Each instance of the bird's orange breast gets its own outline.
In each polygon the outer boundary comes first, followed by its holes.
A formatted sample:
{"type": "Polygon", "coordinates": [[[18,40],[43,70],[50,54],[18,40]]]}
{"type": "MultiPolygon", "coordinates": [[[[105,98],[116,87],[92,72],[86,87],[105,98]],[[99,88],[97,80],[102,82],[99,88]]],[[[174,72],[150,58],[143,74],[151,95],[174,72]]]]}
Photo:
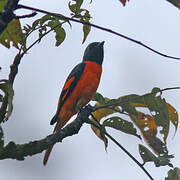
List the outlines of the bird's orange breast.
{"type": "Polygon", "coordinates": [[[91,61],[85,61],[86,65],[84,70],[76,86],[71,94],[68,98],[67,100],[62,107],[62,108],[59,114],[59,119],[66,121],[66,120],[71,118],[73,115],[77,113],[78,109],[84,106],[91,100],[95,93],[97,89],[99,84],[102,71],[102,67],[96,63],[91,61]]]}

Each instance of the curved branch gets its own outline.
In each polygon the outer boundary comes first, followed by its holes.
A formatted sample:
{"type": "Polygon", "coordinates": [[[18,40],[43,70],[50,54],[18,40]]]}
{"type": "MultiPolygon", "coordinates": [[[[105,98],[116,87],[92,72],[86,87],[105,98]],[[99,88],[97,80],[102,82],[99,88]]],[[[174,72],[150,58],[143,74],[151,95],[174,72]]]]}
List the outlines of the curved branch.
{"type": "Polygon", "coordinates": [[[93,27],[110,33],[118,36],[135,43],[140,45],[140,46],[144,47],[149,50],[161,56],[172,59],[179,60],[180,60],[180,58],[178,57],[170,56],[160,52],[161,51],[158,51],[145,44],[140,41],[136,40],[124,35],[110,29],[94,24],[83,21],[82,21],[65,16],[57,13],[54,13],[39,9],[23,5],[19,5],[18,4],[17,9],[20,9],[21,8],[30,10],[38,12],[45,14],[47,14],[57,17],[65,19],[69,21],[71,21],[82,24],[88,25],[93,27]]]}
{"type": "MultiPolygon", "coordinates": [[[[80,111],[76,119],[65,127],[57,132],[57,133],[50,135],[43,139],[36,141],[31,142],[24,144],[16,144],[13,142],[9,142],[6,146],[1,148],[0,155],[0,160],[7,159],[9,159],[24,160],[26,156],[31,156],[40,153],[53,145],[58,142],[61,142],[64,138],[77,134],[84,123],[92,124],[100,130],[102,130],[101,126],[98,126],[91,121],[90,122],[89,116],[94,110],[91,106],[87,105],[80,111]]],[[[151,180],[154,180],[151,176],[146,170],[141,163],[140,163],[122,146],[110,135],[106,132],[102,132],[108,137],[126,153],[131,159],[135,161],[136,164],[140,166],[142,170],[146,173],[151,180]]],[[[95,118],[94,115],[93,118],[95,118]]]]}
{"type": "Polygon", "coordinates": [[[76,119],[61,130],[57,131],[57,133],[50,135],[43,139],[31,142],[24,144],[16,144],[13,142],[9,142],[5,147],[1,148],[0,153],[0,160],[7,159],[13,159],[20,160],[24,160],[26,156],[31,156],[40,153],[53,145],[58,142],[61,142],[64,138],[77,134],[82,126],[87,120],[89,116],[90,113],[88,108],[85,107],[78,115],[76,119]]]}

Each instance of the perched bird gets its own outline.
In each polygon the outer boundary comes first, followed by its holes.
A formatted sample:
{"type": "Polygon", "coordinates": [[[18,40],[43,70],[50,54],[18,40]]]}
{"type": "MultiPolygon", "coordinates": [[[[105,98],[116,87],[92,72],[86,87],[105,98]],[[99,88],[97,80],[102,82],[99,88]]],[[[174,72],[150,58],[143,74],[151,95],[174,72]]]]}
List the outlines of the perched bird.
{"type": "MultiPolygon", "coordinates": [[[[53,133],[56,133],[56,131],[62,128],[70,119],[73,115],[74,115],[84,106],[90,101],[96,92],[97,89],[100,81],[102,70],[102,65],[104,54],[104,48],[103,50],[104,41],[102,42],[94,42],[88,45],[86,49],[85,50],[82,62],[74,67],[74,68],[69,75],[65,83],[59,98],[58,104],[57,111],[55,115],[52,119],[50,123],[52,126],[55,122],[56,124],[53,133]]],[[[53,147],[53,146],[46,150],[44,158],[43,164],[46,165],[51,151],[53,147]]]]}

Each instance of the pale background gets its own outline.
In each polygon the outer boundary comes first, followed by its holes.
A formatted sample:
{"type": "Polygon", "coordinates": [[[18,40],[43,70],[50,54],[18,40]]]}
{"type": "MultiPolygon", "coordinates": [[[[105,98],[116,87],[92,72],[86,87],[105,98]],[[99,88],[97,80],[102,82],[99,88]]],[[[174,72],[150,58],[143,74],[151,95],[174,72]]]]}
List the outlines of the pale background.
{"type": "MultiPolygon", "coordinates": [[[[72,29],[66,24],[67,37],[63,44],[59,47],[54,47],[55,42],[53,32],[45,38],[25,55],[19,67],[19,72],[14,84],[15,93],[14,100],[14,110],[12,115],[8,122],[3,124],[3,128],[5,133],[5,142],[7,143],[12,140],[20,144],[43,138],[52,133],[53,127],[49,125],[50,120],[56,111],[56,107],[60,91],[69,72],[75,65],[81,61],[85,47],[90,43],[96,41],[105,41],[105,54],[102,78],[98,91],[108,97],[114,98],[132,93],[143,94],[151,91],[152,87],[158,87],[162,88],[179,86],[179,76],[180,62],[159,56],[138,45],[111,34],[93,28],[87,40],[84,45],[81,44],[83,38],[82,29],[82,25],[78,24],[72,23],[72,29]]],[[[145,180],[149,179],[139,167],[123,152],[109,141],[108,153],[105,152],[103,143],[95,137],[88,125],[84,125],[81,129],[78,135],[64,139],[63,142],[56,145],[53,151],[46,167],[42,166],[43,154],[39,154],[32,157],[27,157],[25,161],[7,160],[0,161],[0,179],[9,180],[30,180],[34,179],[53,180],[85,180],[100,179],[107,180],[111,179],[128,180],[132,179],[145,180]]],[[[93,0],[91,5],[88,0],[82,7],[87,8],[90,12],[93,18],[91,22],[111,29],[141,41],[154,48],[164,53],[180,57],[180,48],[179,44],[180,40],[180,10],[179,10],[164,0],[157,1],[149,0],[143,1],[131,0],[124,8],[118,0],[109,1],[99,0],[97,1],[93,0]]],[[[58,13],[64,13],[69,16],[67,1],[60,1],[56,0],[46,1],[42,1],[38,0],[34,1],[27,0],[20,3],[58,13]]],[[[137,144],[142,142],[135,137],[126,135],[119,132],[110,130],[111,134],[140,161],[142,162],[138,152],[137,144]]],[[[0,65],[2,69],[0,73],[1,78],[6,78],[9,72],[9,66],[12,62],[18,50],[12,49],[8,50],[0,45],[0,65]]],[[[173,139],[174,130],[173,126],[168,141],[168,146],[170,153],[175,154],[175,158],[172,162],[174,166],[180,167],[180,154],[179,150],[180,142],[180,135],[179,130],[173,139]]],[[[164,179],[170,167],[164,167],[156,168],[152,163],[144,165],[156,180],[164,179]]],[[[175,90],[164,93],[164,97],[180,112],[180,91],[175,90]]],[[[36,39],[35,34],[29,43],[36,39]]],[[[27,18],[23,23],[31,22],[27,18]]]]}

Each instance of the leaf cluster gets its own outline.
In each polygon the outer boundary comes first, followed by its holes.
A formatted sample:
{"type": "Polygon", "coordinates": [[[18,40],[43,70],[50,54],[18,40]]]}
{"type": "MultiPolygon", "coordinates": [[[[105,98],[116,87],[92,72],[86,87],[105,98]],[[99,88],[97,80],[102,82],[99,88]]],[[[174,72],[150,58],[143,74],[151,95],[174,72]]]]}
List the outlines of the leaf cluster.
{"type": "MultiPolygon", "coordinates": [[[[108,127],[115,129],[127,134],[132,135],[141,139],[143,138],[148,146],[150,147],[153,152],[149,151],[145,146],[139,144],[139,151],[144,163],[151,161],[153,161],[157,167],[167,165],[172,166],[169,159],[174,157],[172,155],[168,155],[168,150],[166,142],[169,133],[170,127],[170,122],[175,128],[175,134],[178,126],[178,114],[175,108],[167,102],[162,96],[162,91],[158,88],[153,88],[151,92],[143,95],[132,94],[115,99],[111,99],[104,97],[99,93],[96,93],[93,99],[96,103],[95,105],[96,109],[91,120],[97,124],[101,122],[101,126],[105,129],[108,127]],[[127,117],[125,120],[124,116],[127,117]],[[161,136],[161,139],[158,137],[161,136]],[[150,113],[144,113],[149,112],[150,113]]],[[[104,143],[107,149],[108,141],[104,134],[96,127],[92,126],[92,129],[95,133],[104,143]]]]}
{"type": "MultiPolygon", "coordinates": [[[[38,31],[38,38],[37,42],[40,42],[43,36],[52,31],[54,31],[55,35],[55,39],[56,41],[55,45],[58,46],[65,40],[66,36],[66,32],[64,27],[63,26],[64,23],[68,23],[71,28],[71,24],[64,15],[56,14],[54,12],[54,15],[47,14],[38,19],[35,20],[32,24],[33,25],[26,24],[22,29],[21,24],[21,23],[19,19],[15,19],[10,22],[5,30],[0,35],[0,44],[4,45],[5,47],[10,48],[12,41],[12,44],[15,48],[25,50],[27,49],[27,41],[30,36],[33,32],[38,31]]],[[[90,23],[90,14],[88,10],[86,9],[81,8],[82,4],[83,4],[83,0],[79,0],[77,1],[69,2],[68,6],[72,16],[72,18],[78,19],[81,21],[90,23]]],[[[83,28],[83,33],[84,35],[82,43],[84,43],[92,27],[84,23],[83,28]]],[[[0,11],[4,9],[3,8],[7,0],[4,0],[4,2],[0,4],[0,11]]]]}

